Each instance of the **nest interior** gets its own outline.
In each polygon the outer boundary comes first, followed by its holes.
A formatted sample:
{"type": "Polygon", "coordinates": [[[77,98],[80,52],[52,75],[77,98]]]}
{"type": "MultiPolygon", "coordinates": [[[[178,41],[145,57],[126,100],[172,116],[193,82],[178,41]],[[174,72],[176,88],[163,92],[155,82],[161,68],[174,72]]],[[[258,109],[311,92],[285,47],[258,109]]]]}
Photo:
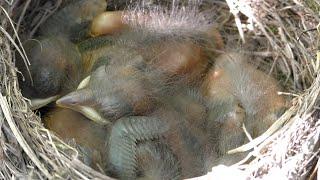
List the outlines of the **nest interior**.
{"type": "MultiPolygon", "coordinates": [[[[247,0],[242,2],[229,0],[225,2],[221,1],[203,2],[203,6],[210,6],[209,10],[215,13],[214,21],[218,24],[225,42],[234,45],[227,48],[232,49],[241,49],[241,53],[247,54],[253,57],[250,62],[263,71],[274,76],[285,89],[281,94],[290,100],[290,107],[267,132],[243,146],[240,150],[251,150],[246,158],[254,158],[249,164],[238,164],[228,167],[215,167],[206,176],[214,178],[228,179],[235,175],[239,178],[292,178],[296,179],[305,178],[313,179],[317,176],[318,166],[320,125],[318,107],[318,98],[320,91],[320,51],[319,38],[320,34],[319,21],[320,2],[315,0],[301,1],[273,1],[247,0]]],[[[4,179],[25,177],[26,176],[39,179],[52,178],[92,179],[90,178],[110,179],[102,173],[94,170],[78,160],[79,152],[74,148],[64,142],[44,128],[38,112],[33,112],[30,108],[28,100],[22,96],[18,83],[17,76],[19,72],[15,65],[16,52],[25,55],[20,39],[25,39],[34,37],[40,25],[68,1],[49,1],[31,0],[23,1],[0,1],[0,64],[1,94],[0,99],[1,111],[0,115],[1,137],[0,155],[2,159],[0,177],[4,179]]],[[[116,7],[111,0],[108,5],[121,9],[122,5],[119,1],[116,7]]]]}

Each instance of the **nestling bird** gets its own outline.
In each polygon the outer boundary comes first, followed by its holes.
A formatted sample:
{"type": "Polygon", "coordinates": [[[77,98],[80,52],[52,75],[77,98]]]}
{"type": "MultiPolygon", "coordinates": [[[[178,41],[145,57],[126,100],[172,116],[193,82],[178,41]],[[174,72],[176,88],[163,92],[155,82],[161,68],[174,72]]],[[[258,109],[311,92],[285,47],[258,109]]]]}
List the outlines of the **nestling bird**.
{"type": "MultiPolygon", "coordinates": [[[[149,176],[161,168],[150,168],[155,164],[165,168],[164,163],[169,163],[171,168],[166,171],[160,171],[161,177],[169,173],[171,178],[179,177],[192,177],[205,172],[204,164],[205,151],[198,150],[207,145],[205,130],[207,114],[206,108],[196,94],[180,92],[182,84],[189,84],[189,80],[196,81],[204,75],[209,64],[206,49],[214,39],[206,41],[206,37],[210,37],[208,32],[210,28],[207,22],[200,22],[200,17],[194,18],[196,10],[187,8],[175,9],[177,14],[166,14],[162,11],[151,11],[152,18],[145,21],[146,27],[141,26],[140,21],[134,20],[129,29],[118,35],[119,40],[103,55],[110,59],[110,63],[97,68],[91,74],[88,82],[79,89],[63,97],[57,101],[58,105],[79,111],[97,122],[111,126],[111,133],[106,150],[109,164],[106,169],[117,177],[132,178],[138,176],[140,171],[142,177],[149,176]],[[150,143],[155,150],[148,151],[155,156],[159,151],[169,159],[151,161],[143,167],[146,162],[134,157],[141,152],[139,143],[150,143]],[[168,32],[162,32],[165,20],[171,23],[168,32]],[[155,16],[161,14],[167,17],[157,24],[160,16],[155,16]],[[162,145],[161,151],[157,149],[154,143],[162,145]],[[198,25],[191,29],[189,25],[194,23],[198,25]],[[185,22],[180,22],[182,17],[187,17],[185,22]],[[176,27],[175,19],[180,23],[176,27]],[[188,52],[195,50],[195,54],[188,52]],[[187,15],[186,10],[190,10],[187,15]],[[204,41],[203,45],[200,40],[204,41]]],[[[188,85],[182,89],[188,89],[188,85]]]]}
{"type": "Polygon", "coordinates": [[[40,36],[35,40],[29,40],[24,44],[31,66],[29,67],[30,74],[21,59],[17,59],[17,66],[22,73],[23,77],[19,78],[21,87],[23,92],[23,95],[31,99],[32,108],[35,109],[39,108],[53,101],[65,93],[75,89],[80,81],[82,79],[86,76],[85,71],[87,67],[85,65],[81,60],[81,56],[76,46],[71,41],[77,42],[89,36],[88,35],[90,21],[98,14],[106,10],[106,0],[76,0],[78,1],[68,2],[64,4],[65,6],[60,9],[47,20],[40,28],[40,36]],[[80,31],[86,31],[81,33],[80,31]]]}
{"type": "MultiPolygon", "coordinates": [[[[106,66],[97,68],[91,75],[88,85],[82,89],[73,92],[57,101],[58,104],[67,107],[83,112],[83,106],[89,106],[94,112],[95,116],[101,114],[97,119],[109,119],[116,120],[123,116],[132,115],[139,115],[153,109],[155,99],[165,93],[169,92],[171,88],[180,82],[190,84],[199,83],[209,65],[210,55],[207,50],[215,45],[215,39],[212,32],[213,23],[206,19],[206,13],[199,13],[199,7],[191,5],[182,6],[178,5],[170,10],[165,7],[155,5],[147,6],[137,3],[138,8],[128,10],[122,14],[122,21],[130,27],[116,36],[117,40],[112,42],[111,46],[90,52],[85,54],[86,62],[102,57],[109,60],[110,63],[106,66]]],[[[98,35],[105,35],[103,31],[98,35]]]]}
{"type": "Polygon", "coordinates": [[[215,142],[218,137],[219,145],[217,151],[220,155],[225,155],[227,151],[243,144],[246,139],[242,126],[244,124],[246,128],[252,137],[256,137],[264,132],[274,123],[284,110],[286,106],[284,98],[278,95],[279,88],[276,82],[273,78],[249,65],[241,54],[233,53],[227,53],[215,59],[215,67],[210,70],[202,86],[202,91],[207,100],[210,110],[208,121],[208,130],[211,131],[215,142]]]}
{"type": "MultiPolygon", "coordinates": [[[[183,78],[188,83],[197,81],[202,77],[210,63],[209,61],[216,55],[212,52],[206,50],[211,48],[222,49],[224,46],[221,36],[214,25],[206,21],[203,15],[196,14],[197,8],[187,6],[185,7],[178,7],[172,12],[167,12],[168,10],[160,6],[146,8],[137,7],[137,9],[130,9],[126,11],[104,12],[93,19],[91,26],[91,35],[95,37],[99,36],[114,35],[118,38],[118,42],[114,43],[120,46],[131,48],[139,52],[142,57],[152,66],[162,72],[167,74],[170,78],[175,77],[183,78]],[[198,27],[190,27],[190,24],[199,25],[198,27]],[[188,10],[190,10],[189,14],[184,13],[188,10]]],[[[101,51],[94,51],[99,54],[101,51]]],[[[108,51],[107,48],[104,52],[108,51]]]]}
{"type": "MultiPolygon", "coordinates": [[[[107,166],[107,170],[110,170],[110,158],[107,157],[106,150],[110,138],[117,140],[112,134],[110,135],[110,130],[111,126],[104,127],[93,122],[77,112],[68,109],[60,108],[54,108],[46,114],[43,120],[45,127],[54,132],[59,137],[66,142],[76,143],[76,148],[83,153],[81,159],[88,165],[97,170],[102,167],[107,166]]],[[[168,146],[163,144],[154,142],[147,142],[137,145],[136,158],[140,160],[136,165],[140,172],[150,174],[151,173],[153,177],[158,176],[159,178],[170,177],[176,177],[180,176],[180,171],[178,162],[168,146]],[[146,162],[145,158],[154,160],[146,162]]],[[[116,157],[120,159],[123,151],[121,148],[126,143],[123,143],[119,146],[112,146],[120,151],[118,152],[114,152],[116,157]]],[[[119,132],[117,124],[112,128],[119,132]]],[[[113,175],[110,171],[108,175],[113,175]]],[[[123,142],[123,140],[119,141],[123,142]]],[[[136,177],[135,173],[134,177],[136,177]]]]}
{"type": "MultiPolygon", "coordinates": [[[[128,27],[115,36],[117,40],[112,39],[112,43],[102,51],[93,51],[93,59],[103,58],[108,60],[107,64],[103,63],[100,67],[94,68],[91,74],[78,90],[70,93],[57,101],[58,105],[78,111],[95,121],[110,127],[110,135],[107,141],[106,153],[107,157],[107,172],[116,177],[125,178],[148,177],[155,173],[163,178],[166,172],[172,178],[191,177],[205,172],[208,167],[218,161],[222,162],[233,163],[238,157],[225,156],[227,151],[240,145],[245,142],[246,138],[242,128],[243,123],[251,134],[255,137],[267,129],[275,120],[285,106],[284,99],[277,95],[278,88],[275,81],[262,72],[257,70],[246,63],[239,54],[226,54],[215,59],[210,52],[210,48],[214,47],[217,40],[217,47],[222,47],[220,39],[211,30],[211,25],[194,7],[167,9],[160,8],[149,9],[137,8],[137,10],[129,11],[123,17],[128,27]],[[171,169],[164,170],[166,162],[171,169]],[[156,161],[156,156],[165,157],[156,161]],[[144,16],[134,16],[142,12],[144,16]],[[194,88],[193,94],[187,91],[194,88]],[[145,159],[152,159],[148,163],[145,159]]],[[[106,35],[108,28],[97,31],[97,36],[106,35]]]]}
{"type": "MultiPolygon", "coordinates": [[[[22,76],[19,76],[19,82],[23,95],[31,100],[42,99],[53,100],[49,97],[55,97],[59,95],[62,95],[76,88],[82,78],[82,71],[80,54],[75,45],[66,39],[61,37],[49,37],[45,38],[42,38],[37,41],[35,40],[30,40],[23,44],[31,65],[27,69],[22,59],[17,59],[16,64],[22,76]]],[[[37,104],[33,104],[33,106],[38,106],[37,104]]]]}
{"type": "Polygon", "coordinates": [[[118,119],[112,127],[106,154],[108,154],[108,163],[110,163],[107,169],[122,178],[127,178],[136,176],[144,178],[149,177],[160,179],[167,177],[169,179],[178,179],[198,176],[206,172],[205,164],[207,164],[205,157],[207,157],[206,150],[208,139],[199,122],[200,126],[196,125],[198,121],[205,123],[206,117],[206,108],[201,100],[194,91],[186,89],[176,95],[163,97],[161,105],[153,111],[142,116],[129,116],[118,119]],[[142,161],[141,157],[135,158],[137,154],[141,155],[139,150],[141,143],[158,144],[168,148],[160,150],[149,150],[149,153],[160,153],[167,154],[166,159],[151,159],[154,161],[142,161]]]}
{"type": "Polygon", "coordinates": [[[87,85],[83,88],[70,93],[67,95],[59,99],[56,103],[60,106],[73,109],[81,112],[88,117],[96,117],[96,119],[91,119],[103,124],[112,122],[124,116],[133,115],[139,115],[153,109],[154,103],[154,98],[161,87],[161,81],[154,79],[154,77],[147,76],[145,71],[138,68],[144,64],[139,55],[135,61],[118,65],[108,65],[99,67],[93,72],[87,85]],[[92,112],[83,112],[83,107],[91,108],[92,112]],[[89,113],[96,114],[93,116],[89,113]]]}
{"type": "MultiPolygon", "coordinates": [[[[162,79],[163,74],[146,65],[142,57],[137,54],[133,60],[133,53],[126,55],[131,58],[129,60],[123,59],[115,60],[113,64],[106,65],[99,67],[93,72],[87,85],[65,96],[57,101],[57,105],[77,110],[85,114],[93,120],[111,127],[111,133],[107,150],[109,166],[108,171],[116,176],[125,177],[135,177],[138,170],[137,166],[141,165],[133,159],[129,162],[130,157],[135,157],[139,145],[135,142],[142,141],[154,141],[168,147],[173,154],[167,157],[171,159],[163,162],[172,162],[176,167],[176,160],[181,166],[181,173],[179,169],[179,174],[183,177],[192,177],[200,174],[205,171],[203,167],[205,152],[199,152],[199,149],[206,144],[206,134],[202,132],[205,126],[206,120],[206,109],[204,102],[196,91],[189,91],[166,85],[166,78],[162,79]],[[120,158],[125,158],[122,162],[120,158]],[[131,129],[136,129],[132,132],[131,133],[131,129]],[[163,137],[161,140],[157,137],[163,137]],[[130,142],[129,146],[125,145],[130,142]]],[[[142,172],[148,174],[157,169],[148,169],[148,172],[142,172]]],[[[161,163],[163,161],[150,163],[161,163]]]]}
{"type": "Polygon", "coordinates": [[[93,18],[106,10],[107,4],[106,0],[77,0],[68,3],[54,14],[40,26],[40,32],[39,32],[41,36],[63,36],[73,42],[79,42],[84,39],[89,37],[89,30],[90,24],[93,18]]]}

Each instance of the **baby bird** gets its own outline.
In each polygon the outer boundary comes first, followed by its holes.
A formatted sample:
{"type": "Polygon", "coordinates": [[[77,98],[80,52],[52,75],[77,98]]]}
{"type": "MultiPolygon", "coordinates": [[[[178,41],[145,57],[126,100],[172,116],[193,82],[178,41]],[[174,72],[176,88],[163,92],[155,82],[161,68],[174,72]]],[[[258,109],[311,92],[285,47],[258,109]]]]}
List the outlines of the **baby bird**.
{"type": "Polygon", "coordinates": [[[84,150],[85,153],[83,158],[86,164],[96,169],[99,167],[97,166],[103,167],[105,157],[103,153],[105,150],[105,142],[108,135],[108,131],[103,127],[93,122],[85,117],[79,113],[68,109],[60,108],[56,107],[48,112],[43,119],[45,127],[52,131],[56,134],[66,142],[74,140],[76,144],[80,146],[80,150],[84,150]]]}
{"type": "MultiPolygon", "coordinates": [[[[108,53],[103,56],[109,63],[97,68],[91,75],[88,82],[82,88],[68,94],[58,100],[57,105],[72,109],[81,112],[89,118],[97,122],[104,124],[114,121],[124,116],[135,115],[140,115],[152,111],[156,104],[156,99],[167,93],[172,93],[174,88],[183,83],[175,83],[178,82],[186,82],[182,80],[185,76],[181,74],[175,79],[167,73],[169,70],[162,71],[166,68],[166,64],[156,66],[148,64],[143,56],[138,52],[132,49],[116,47],[109,47],[108,53]]],[[[173,61],[181,55],[183,59],[184,63],[177,62],[171,71],[184,71],[188,74],[192,74],[191,65],[185,66],[191,62],[196,68],[203,69],[201,59],[194,60],[192,53],[186,54],[178,50],[169,55],[172,61],[173,61]]],[[[190,44],[184,45],[176,46],[176,48],[188,46],[194,47],[190,44]]],[[[201,73],[195,73],[195,76],[200,76],[201,73]]]]}
{"type": "MultiPolygon", "coordinates": [[[[126,11],[105,12],[95,17],[91,25],[91,34],[93,37],[111,35],[117,35],[118,41],[114,44],[134,49],[139,52],[145,61],[151,66],[168,75],[168,78],[178,78],[185,83],[194,83],[199,81],[206,72],[208,66],[210,66],[210,60],[216,55],[212,52],[208,52],[210,48],[221,49],[224,47],[222,39],[215,26],[206,24],[199,24],[199,27],[193,31],[182,28],[189,28],[186,23],[201,23],[196,14],[194,20],[188,19],[190,15],[186,15],[185,10],[177,8],[172,12],[167,12],[159,6],[153,9],[143,8],[138,10],[130,9],[126,11]],[[182,22],[181,18],[185,18],[186,22],[182,22]],[[164,25],[169,29],[166,33],[164,25]]],[[[93,56],[100,54],[101,50],[97,50],[93,56]]],[[[193,8],[190,13],[195,13],[193,8]]],[[[106,48],[103,52],[108,52],[106,48]]]]}
{"type": "MultiPolygon", "coordinates": [[[[89,118],[101,124],[107,124],[115,121],[123,116],[140,115],[153,109],[154,105],[154,101],[157,96],[159,90],[165,86],[161,86],[162,82],[154,77],[160,77],[155,74],[146,73],[146,69],[141,69],[144,63],[140,56],[136,56],[134,61],[125,61],[122,63],[116,60],[112,61],[115,62],[120,63],[120,65],[107,65],[97,68],[92,74],[87,84],[83,85],[83,88],[77,90],[68,94],[56,101],[58,106],[74,109],[75,110],[81,112],[89,118]]],[[[129,57],[133,57],[131,53],[129,57]]]]}
{"type": "MultiPolygon", "coordinates": [[[[124,61],[119,59],[125,55],[126,61],[130,61],[130,57],[128,57],[128,53],[138,54],[141,56],[146,65],[162,74],[168,81],[172,81],[186,83],[191,85],[197,83],[204,75],[209,65],[209,60],[208,55],[202,47],[191,41],[183,41],[179,42],[175,41],[169,42],[163,41],[156,44],[145,44],[145,47],[140,48],[136,47],[127,47],[127,45],[121,45],[122,42],[116,42],[116,38],[104,36],[105,37],[97,37],[81,42],[78,46],[82,56],[83,67],[86,67],[86,72],[88,75],[100,65],[108,64],[112,64],[117,61],[124,61]]],[[[122,41],[128,41],[124,39],[119,39],[122,41]]]]}
{"type": "Polygon", "coordinates": [[[61,37],[50,37],[46,38],[42,38],[37,41],[35,40],[30,40],[23,44],[31,65],[27,69],[22,59],[17,59],[16,65],[23,76],[19,76],[20,87],[24,96],[34,101],[33,107],[43,106],[53,100],[51,97],[56,97],[75,89],[82,78],[81,61],[80,54],[75,45],[66,39],[61,37]],[[41,99],[44,101],[37,101],[37,99],[41,99]],[[42,102],[39,104],[36,102],[42,102]]]}
{"type": "MultiPolygon", "coordinates": [[[[173,155],[169,155],[169,152],[161,152],[169,158],[168,160],[157,160],[154,166],[159,166],[167,162],[175,166],[177,161],[182,170],[177,173],[184,177],[192,177],[196,175],[200,175],[204,170],[203,166],[204,162],[203,157],[205,152],[200,152],[199,149],[206,144],[206,135],[202,132],[206,122],[206,109],[204,102],[196,91],[188,91],[181,88],[167,87],[161,80],[161,72],[158,76],[157,71],[150,70],[143,60],[138,54],[133,61],[131,52],[130,57],[130,61],[124,61],[124,64],[120,63],[121,59],[114,61],[114,65],[105,65],[97,68],[92,74],[87,84],[81,83],[81,88],[63,97],[57,101],[57,105],[80,111],[88,117],[97,122],[111,127],[111,134],[109,139],[107,148],[108,160],[107,172],[116,177],[128,178],[137,176],[138,166],[141,166],[136,161],[135,157],[139,147],[139,142],[157,142],[169,148],[173,155]]],[[[157,169],[149,169],[140,173],[150,175],[151,171],[155,171],[157,169]]],[[[172,176],[178,172],[174,171],[172,176]]],[[[159,150],[154,150],[153,154],[159,150]]],[[[170,170],[178,170],[174,168],[170,170]]]]}
{"type": "MultiPolygon", "coordinates": [[[[179,84],[188,84],[192,85],[200,82],[210,64],[207,51],[215,41],[212,35],[212,23],[206,19],[206,13],[199,13],[199,7],[193,4],[180,7],[178,2],[171,10],[166,7],[140,4],[138,2],[136,9],[130,9],[122,15],[122,21],[128,24],[129,28],[117,36],[117,41],[109,41],[112,45],[106,47],[101,50],[95,50],[85,54],[86,59],[85,62],[92,62],[91,59],[98,59],[101,57],[110,63],[104,67],[97,68],[90,77],[89,83],[83,88],[67,95],[58,100],[57,104],[65,107],[72,108],[84,113],[88,117],[96,117],[95,120],[104,123],[117,120],[121,117],[131,115],[140,115],[153,109],[155,99],[166,93],[179,84]],[[89,115],[87,106],[93,114],[89,115]]],[[[98,32],[102,35],[107,34],[103,31],[108,29],[109,27],[98,32]]]]}
{"type": "Polygon", "coordinates": [[[208,122],[208,131],[212,131],[212,137],[217,138],[218,136],[219,145],[217,150],[220,155],[224,155],[227,151],[243,144],[246,138],[241,126],[244,124],[249,133],[254,137],[256,137],[266,131],[282,113],[286,106],[284,98],[278,95],[277,93],[279,89],[275,80],[245,62],[244,57],[239,54],[233,53],[227,53],[217,58],[215,62],[215,66],[207,75],[202,87],[202,91],[208,102],[210,108],[208,122]]]}
{"type": "Polygon", "coordinates": [[[157,179],[163,179],[166,177],[169,179],[178,179],[198,176],[206,172],[206,159],[207,155],[205,149],[208,143],[206,135],[203,131],[202,126],[196,126],[195,121],[205,122],[206,116],[206,108],[195,91],[183,90],[175,96],[170,96],[164,97],[160,107],[149,113],[142,116],[134,116],[124,117],[117,120],[111,129],[111,134],[108,145],[107,152],[109,159],[109,164],[110,171],[122,178],[134,177],[137,172],[141,172],[136,176],[147,177],[151,177],[157,179]],[[139,158],[135,158],[137,154],[141,155],[139,147],[143,143],[159,144],[169,149],[155,150],[149,150],[149,153],[160,153],[167,154],[166,159],[154,159],[147,161],[139,158]],[[164,171],[165,165],[168,162],[168,167],[164,171]]]}
{"type": "MultiPolygon", "coordinates": [[[[43,120],[45,127],[52,131],[66,142],[74,141],[79,152],[83,152],[83,162],[96,169],[106,166],[107,174],[116,177],[125,177],[122,173],[122,175],[115,174],[111,165],[113,159],[115,158],[117,163],[121,162],[122,154],[125,151],[130,151],[135,149],[135,145],[128,149],[124,147],[128,139],[124,137],[121,140],[117,139],[119,133],[122,132],[120,128],[127,128],[117,125],[104,127],[89,120],[79,113],[68,109],[60,108],[55,108],[47,113],[43,120]],[[111,151],[111,155],[105,150],[109,150],[110,144],[114,145],[111,149],[115,149],[118,151],[111,151]],[[114,129],[111,132],[111,137],[110,134],[110,129],[114,129]]],[[[163,178],[168,177],[169,179],[181,176],[180,175],[180,167],[176,158],[169,147],[158,142],[148,142],[142,142],[136,145],[136,151],[134,154],[137,161],[134,167],[136,167],[134,174],[129,177],[137,177],[139,173],[143,173],[145,177],[151,176],[154,178],[158,177],[163,178]],[[148,159],[152,161],[145,161],[148,159]]],[[[147,133],[147,131],[138,125],[142,124],[135,122],[134,126],[138,128],[135,133],[141,132],[138,130],[145,130],[140,133],[147,133]]],[[[129,157],[126,156],[126,163],[131,165],[129,157]]],[[[128,168],[125,163],[123,168],[128,168]]],[[[145,127],[149,127],[147,123],[145,127]]],[[[139,134],[135,134],[135,136],[139,136],[139,134]]]]}
{"type": "Polygon", "coordinates": [[[91,20],[96,16],[106,10],[107,4],[106,0],[76,0],[68,3],[63,7],[51,16],[40,28],[40,36],[63,36],[72,41],[73,42],[79,42],[84,39],[89,37],[89,28],[91,20]]]}
{"type": "Polygon", "coordinates": [[[199,176],[204,172],[204,164],[205,151],[206,135],[201,128],[206,127],[206,108],[194,96],[178,92],[186,87],[180,88],[185,83],[176,83],[181,81],[187,83],[203,76],[209,64],[206,52],[201,45],[207,46],[207,42],[201,44],[202,37],[207,37],[207,22],[197,22],[204,19],[199,17],[194,19],[194,10],[187,13],[187,8],[177,8],[175,14],[171,14],[166,11],[150,11],[152,19],[143,19],[146,26],[134,24],[142,21],[133,20],[130,28],[117,36],[118,40],[109,48],[107,53],[103,55],[109,59],[109,64],[101,66],[95,69],[85,83],[81,83],[81,88],[59,99],[56,103],[60,106],[73,109],[83,113],[89,118],[97,122],[111,127],[111,132],[106,151],[108,155],[108,161],[107,171],[116,177],[127,178],[157,176],[176,178],[199,176]],[[149,155],[168,157],[163,159],[156,159],[143,166],[146,162],[138,156],[141,152],[148,153],[146,158],[150,159],[149,155]],[[149,143],[154,150],[144,151],[140,143],[149,143]],[[175,22],[186,16],[188,21],[181,24],[177,27],[175,22]],[[170,32],[162,32],[166,20],[169,24],[170,32]],[[166,17],[157,25],[160,16],[155,16],[162,13],[166,17]],[[191,29],[189,25],[194,23],[201,25],[191,29]],[[173,167],[166,170],[158,170],[164,167],[173,167]],[[161,148],[153,143],[160,143],[161,148]],[[195,50],[195,54],[189,52],[195,50]]]}
{"type": "Polygon", "coordinates": [[[39,41],[28,41],[24,45],[31,64],[29,73],[22,60],[17,60],[17,65],[22,74],[23,77],[20,78],[20,84],[24,95],[31,99],[32,108],[35,109],[39,108],[49,103],[65,93],[76,88],[80,79],[83,79],[87,74],[83,71],[87,68],[81,60],[81,57],[78,48],[70,41],[77,42],[88,36],[88,30],[90,22],[96,15],[106,10],[106,0],[78,0],[76,1],[64,3],[64,6],[49,18],[40,28],[40,33],[39,41]]]}
{"type": "MultiPolygon", "coordinates": [[[[221,158],[227,151],[240,145],[245,141],[245,136],[241,128],[243,122],[249,131],[255,136],[267,128],[275,119],[269,118],[269,114],[276,114],[283,106],[284,100],[275,94],[278,89],[274,81],[263,73],[246,64],[238,55],[225,55],[217,59],[213,70],[207,71],[211,64],[210,60],[211,54],[207,54],[208,47],[212,46],[206,41],[202,44],[200,40],[209,38],[212,33],[200,19],[193,9],[179,8],[172,10],[175,14],[171,14],[160,8],[161,11],[146,11],[149,18],[141,17],[142,22],[136,19],[128,23],[129,28],[117,36],[119,40],[104,54],[111,62],[95,69],[85,83],[81,83],[81,88],[59,99],[56,104],[81,112],[94,121],[111,126],[111,132],[106,151],[109,164],[106,169],[117,177],[126,178],[136,178],[140,166],[137,160],[144,164],[143,159],[135,158],[140,151],[139,147],[140,143],[149,143],[148,148],[153,148],[153,155],[157,155],[158,149],[164,149],[169,148],[172,154],[168,150],[160,156],[165,156],[169,159],[159,163],[169,162],[172,171],[172,177],[189,177],[203,171],[205,165],[212,162],[204,162],[205,157],[214,157],[207,159],[221,158]],[[205,75],[205,79],[201,87],[202,94],[198,95],[195,101],[188,102],[188,98],[192,99],[192,95],[181,95],[178,91],[184,89],[183,85],[196,88],[198,86],[189,86],[189,81],[201,83],[205,75]],[[191,168],[190,164],[195,164],[200,166],[191,168]],[[154,143],[160,143],[162,147],[157,147],[154,143]],[[202,96],[208,101],[201,102],[202,96]],[[176,168],[177,161],[181,170],[176,168]],[[187,22],[174,21],[183,19],[187,22]],[[185,10],[190,10],[189,15],[185,10]],[[195,23],[198,28],[193,28],[195,23]],[[161,12],[161,16],[156,16],[161,12]],[[167,29],[163,28],[167,24],[167,29]]],[[[148,175],[149,171],[140,173],[148,175]]]]}

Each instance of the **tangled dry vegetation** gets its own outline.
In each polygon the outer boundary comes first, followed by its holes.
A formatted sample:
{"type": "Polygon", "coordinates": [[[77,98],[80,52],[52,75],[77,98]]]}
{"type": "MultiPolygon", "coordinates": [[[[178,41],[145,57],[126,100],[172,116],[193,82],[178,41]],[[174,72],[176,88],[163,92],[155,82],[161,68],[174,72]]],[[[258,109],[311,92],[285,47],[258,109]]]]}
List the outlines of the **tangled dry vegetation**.
{"type": "MultiPolygon", "coordinates": [[[[320,92],[320,4],[320,0],[291,0],[285,1],[263,0],[242,0],[208,1],[203,6],[216,13],[215,21],[222,31],[225,41],[240,47],[242,52],[255,56],[253,63],[261,69],[274,75],[285,88],[281,94],[291,99],[289,108],[286,112],[264,135],[233,151],[241,151],[250,150],[248,157],[241,162],[230,167],[219,166],[214,168],[204,178],[230,179],[235,176],[239,179],[255,178],[312,179],[320,175],[319,147],[320,125],[319,101],[318,97],[320,92]],[[254,159],[248,164],[242,164],[248,159],[254,159]]],[[[0,101],[1,108],[0,115],[0,154],[1,162],[0,179],[18,178],[28,176],[33,179],[57,178],[88,179],[94,178],[103,179],[110,179],[101,173],[93,170],[82,163],[78,159],[79,153],[72,147],[66,144],[43,127],[37,113],[32,112],[28,105],[28,100],[21,95],[17,80],[18,71],[14,65],[16,50],[29,63],[19,40],[33,36],[40,24],[65,2],[61,0],[41,2],[37,0],[16,1],[2,0],[0,4],[0,88],[1,92],[0,101]],[[24,37],[17,35],[23,32],[24,37]]]]}

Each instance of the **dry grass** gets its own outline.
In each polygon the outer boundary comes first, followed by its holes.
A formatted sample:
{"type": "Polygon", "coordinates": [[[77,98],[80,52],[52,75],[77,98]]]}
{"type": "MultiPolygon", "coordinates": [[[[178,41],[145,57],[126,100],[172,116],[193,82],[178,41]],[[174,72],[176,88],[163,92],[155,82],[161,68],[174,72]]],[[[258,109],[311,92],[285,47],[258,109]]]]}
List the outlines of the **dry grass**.
{"type": "MultiPolygon", "coordinates": [[[[237,0],[227,0],[228,4],[221,1],[207,1],[210,10],[217,12],[216,21],[224,31],[225,40],[241,46],[241,51],[256,57],[252,63],[257,65],[261,69],[277,77],[286,90],[283,95],[293,98],[287,111],[265,134],[237,150],[252,150],[248,156],[255,159],[249,164],[243,164],[239,163],[231,167],[215,167],[207,176],[213,177],[230,178],[230,174],[236,175],[237,179],[244,178],[289,178],[296,179],[319,176],[319,154],[320,118],[318,97],[320,92],[320,45],[319,12],[320,2],[316,0],[308,0],[304,1],[294,0],[282,1],[243,0],[241,6],[232,6],[237,0]],[[230,15],[229,6],[235,8],[231,8],[234,15],[230,15]],[[259,43],[259,46],[252,45],[252,42],[259,43]]],[[[40,118],[31,111],[28,105],[28,100],[23,98],[18,87],[17,78],[18,70],[14,67],[15,50],[28,62],[17,35],[18,32],[23,34],[22,39],[33,37],[41,23],[45,21],[63,2],[58,0],[53,3],[40,3],[40,0],[12,1],[0,1],[0,33],[0,105],[1,109],[0,114],[0,155],[1,161],[0,179],[16,178],[28,176],[32,178],[43,179],[47,178],[100,179],[108,179],[108,177],[87,167],[77,159],[79,153],[72,147],[66,144],[45,129],[41,123],[40,118]]]]}

